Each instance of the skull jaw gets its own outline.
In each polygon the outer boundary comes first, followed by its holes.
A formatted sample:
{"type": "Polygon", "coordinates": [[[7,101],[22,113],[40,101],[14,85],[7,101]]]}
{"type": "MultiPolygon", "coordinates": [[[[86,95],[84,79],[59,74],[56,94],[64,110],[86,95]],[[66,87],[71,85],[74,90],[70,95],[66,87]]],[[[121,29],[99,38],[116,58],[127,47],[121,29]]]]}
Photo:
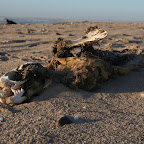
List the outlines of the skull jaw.
{"type": "Polygon", "coordinates": [[[2,104],[13,106],[13,105],[22,103],[25,99],[26,100],[27,97],[23,96],[24,92],[24,89],[21,88],[21,85],[26,81],[16,81],[10,80],[6,74],[4,75],[0,78],[0,89],[1,87],[0,96],[0,103],[4,103],[2,104]]]}
{"type": "Polygon", "coordinates": [[[19,104],[25,101],[27,98],[26,96],[23,96],[24,92],[24,90],[22,89],[20,90],[12,96],[9,96],[0,98],[0,102],[4,104],[12,106],[16,104],[19,104]]]}

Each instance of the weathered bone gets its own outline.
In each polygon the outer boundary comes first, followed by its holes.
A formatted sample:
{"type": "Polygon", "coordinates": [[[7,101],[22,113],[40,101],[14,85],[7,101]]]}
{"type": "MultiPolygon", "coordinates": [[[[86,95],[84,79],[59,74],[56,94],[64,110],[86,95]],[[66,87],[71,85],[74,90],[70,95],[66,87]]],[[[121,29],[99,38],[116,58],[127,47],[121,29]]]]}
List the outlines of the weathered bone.
{"type": "Polygon", "coordinates": [[[11,80],[14,79],[13,76],[16,73],[16,69],[14,69],[9,72],[3,75],[3,76],[1,76],[0,81],[5,82],[5,83],[12,83],[17,85],[20,85],[24,83],[24,81],[15,81],[15,80],[11,80]],[[11,79],[12,78],[12,79],[11,79]]]}
{"type": "Polygon", "coordinates": [[[18,69],[18,70],[22,70],[23,69],[25,65],[30,64],[37,64],[34,62],[28,62],[26,63],[25,63],[19,66],[18,69]]]}
{"type": "Polygon", "coordinates": [[[91,44],[93,44],[106,37],[107,36],[107,32],[103,30],[102,30],[96,26],[94,27],[90,27],[90,28],[86,30],[85,35],[83,37],[76,40],[70,41],[72,42],[71,46],[75,46],[74,47],[87,44],[87,43],[91,42],[91,44]]]}
{"type": "Polygon", "coordinates": [[[2,76],[1,75],[0,81],[7,83],[11,83],[9,82],[14,83],[15,83],[17,82],[9,79],[9,74],[11,74],[15,72],[15,69],[14,69],[12,70],[11,71],[7,73],[2,76]]]}

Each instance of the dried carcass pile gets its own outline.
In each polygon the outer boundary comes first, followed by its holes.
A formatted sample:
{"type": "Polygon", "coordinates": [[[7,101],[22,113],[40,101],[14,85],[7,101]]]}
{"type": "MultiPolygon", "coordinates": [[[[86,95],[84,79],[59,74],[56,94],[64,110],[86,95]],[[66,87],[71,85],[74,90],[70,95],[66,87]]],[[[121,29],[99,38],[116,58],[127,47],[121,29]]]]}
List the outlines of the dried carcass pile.
{"type": "Polygon", "coordinates": [[[92,90],[97,84],[107,80],[114,75],[126,74],[130,71],[144,66],[143,52],[140,48],[134,49],[126,49],[122,51],[110,51],[102,49],[94,49],[92,44],[98,44],[98,42],[107,36],[107,32],[95,26],[96,27],[91,27],[86,30],[84,36],[77,40],[71,41],[66,41],[60,38],[55,42],[52,53],[52,58],[49,63],[47,67],[43,67],[40,63],[27,63],[18,67],[15,69],[3,75],[0,79],[0,102],[6,104],[10,105],[19,104],[31,97],[44,90],[44,88],[48,86],[53,78],[53,77],[57,77],[62,83],[71,88],[75,89],[92,90]],[[75,49],[75,48],[79,48],[81,51],[75,54],[71,52],[75,49]]]}
{"type": "Polygon", "coordinates": [[[134,49],[125,49],[121,51],[111,51],[103,49],[97,48],[99,49],[94,49],[93,44],[98,44],[98,42],[107,36],[107,32],[98,28],[99,27],[91,27],[86,30],[86,31],[84,36],[80,39],[73,41],[66,41],[60,38],[56,41],[54,46],[53,49],[53,57],[48,66],[48,70],[49,69],[57,71],[62,71],[63,73],[61,80],[62,83],[71,88],[77,89],[92,90],[97,84],[107,80],[111,77],[115,75],[118,75],[127,74],[128,72],[144,66],[143,50],[142,52],[142,50],[138,48],[134,49]],[[80,52],[74,55],[71,51],[76,48],[80,48],[80,52]]]}

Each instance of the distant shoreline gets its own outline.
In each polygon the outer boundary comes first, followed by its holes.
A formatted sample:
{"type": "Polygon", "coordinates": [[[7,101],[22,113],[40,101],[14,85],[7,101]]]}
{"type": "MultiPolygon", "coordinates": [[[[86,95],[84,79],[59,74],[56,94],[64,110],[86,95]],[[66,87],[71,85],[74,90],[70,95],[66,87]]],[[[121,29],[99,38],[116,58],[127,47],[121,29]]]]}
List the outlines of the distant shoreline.
{"type": "MultiPolygon", "coordinates": [[[[82,19],[84,20],[80,19],[68,19],[52,18],[38,18],[30,17],[32,18],[28,17],[12,17],[0,16],[0,24],[2,24],[1,21],[1,19],[5,19],[16,20],[28,20],[26,21],[31,20],[33,20],[42,21],[46,23],[64,23],[79,22],[105,22],[120,23],[144,23],[144,21],[136,21],[130,20],[132,21],[128,20],[127,21],[125,20],[99,20],[101,19],[93,20],[88,20],[84,19],[86,20],[82,19]]],[[[36,24],[40,24],[40,23],[36,23],[36,24]]],[[[41,23],[41,24],[45,24],[43,23],[41,23]]]]}
{"type": "Polygon", "coordinates": [[[20,17],[10,17],[0,16],[0,20],[3,19],[9,19],[14,21],[14,20],[18,21],[17,20],[21,21],[19,20],[24,20],[28,21],[32,20],[33,21],[42,21],[48,23],[63,23],[78,22],[84,22],[84,20],[79,20],[65,19],[59,19],[45,18],[34,18],[20,17]]]}

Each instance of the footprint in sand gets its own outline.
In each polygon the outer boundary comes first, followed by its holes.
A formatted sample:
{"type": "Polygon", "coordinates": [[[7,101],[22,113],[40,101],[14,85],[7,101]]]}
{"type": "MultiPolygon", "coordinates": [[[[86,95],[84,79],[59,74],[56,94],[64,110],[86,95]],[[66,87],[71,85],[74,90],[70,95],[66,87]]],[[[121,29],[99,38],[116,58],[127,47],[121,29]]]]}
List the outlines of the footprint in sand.
{"type": "Polygon", "coordinates": [[[4,52],[0,52],[0,61],[8,61],[10,59],[6,56],[10,56],[10,55],[4,52]]]}

